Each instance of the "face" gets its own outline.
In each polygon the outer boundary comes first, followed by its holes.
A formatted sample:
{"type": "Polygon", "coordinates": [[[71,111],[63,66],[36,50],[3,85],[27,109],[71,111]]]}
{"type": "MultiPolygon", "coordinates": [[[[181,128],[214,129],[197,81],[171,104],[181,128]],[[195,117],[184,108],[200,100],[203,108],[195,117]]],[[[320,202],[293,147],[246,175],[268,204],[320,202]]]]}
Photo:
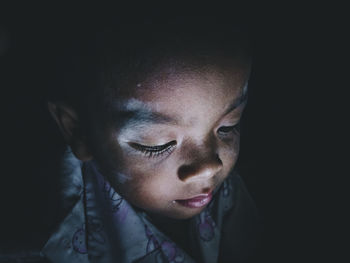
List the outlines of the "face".
{"type": "Polygon", "coordinates": [[[101,129],[98,136],[99,161],[101,168],[119,193],[132,204],[151,213],[177,219],[189,218],[201,212],[210,201],[218,188],[234,167],[239,150],[239,131],[238,126],[245,104],[246,85],[249,73],[249,62],[237,61],[228,65],[216,65],[184,69],[170,64],[165,64],[142,80],[135,80],[134,84],[118,91],[117,95],[113,100],[111,126],[101,129]]]}

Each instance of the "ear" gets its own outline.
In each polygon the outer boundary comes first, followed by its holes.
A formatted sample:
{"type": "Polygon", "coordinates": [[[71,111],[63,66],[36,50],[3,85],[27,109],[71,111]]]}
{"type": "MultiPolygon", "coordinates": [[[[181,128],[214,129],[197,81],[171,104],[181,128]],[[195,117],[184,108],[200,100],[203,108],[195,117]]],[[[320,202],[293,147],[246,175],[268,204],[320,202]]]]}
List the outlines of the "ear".
{"type": "Polygon", "coordinates": [[[79,125],[79,121],[78,116],[75,110],[69,106],[63,103],[56,103],[48,102],[48,107],[49,111],[56,122],[64,138],[67,143],[71,147],[73,152],[77,158],[83,161],[87,161],[93,158],[87,144],[86,140],[83,136],[81,130],[81,126],[79,125]]]}

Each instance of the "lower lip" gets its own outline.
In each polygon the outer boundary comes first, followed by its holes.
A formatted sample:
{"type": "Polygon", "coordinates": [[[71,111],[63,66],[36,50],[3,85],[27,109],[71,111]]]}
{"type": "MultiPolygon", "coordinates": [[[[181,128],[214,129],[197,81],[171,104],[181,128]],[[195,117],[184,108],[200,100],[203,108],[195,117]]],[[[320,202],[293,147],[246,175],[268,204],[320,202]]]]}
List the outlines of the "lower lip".
{"type": "Polygon", "coordinates": [[[180,200],[176,200],[176,202],[186,207],[193,208],[199,208],[203,207],[209,203],[211,201],[212,197],[212,192],[206,195],[202,195],[197,197],[191,198],[193,199],[180,200]]]}

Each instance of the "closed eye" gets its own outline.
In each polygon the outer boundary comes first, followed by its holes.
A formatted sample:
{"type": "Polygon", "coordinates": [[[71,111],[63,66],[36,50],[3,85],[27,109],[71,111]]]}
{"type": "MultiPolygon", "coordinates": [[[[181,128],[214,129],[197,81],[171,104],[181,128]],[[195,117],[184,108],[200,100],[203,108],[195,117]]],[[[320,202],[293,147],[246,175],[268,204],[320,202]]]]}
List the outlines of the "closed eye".
{"type": "Polygon", "coordinates": [[[176,141],[174,140],[162,145],[158,145],[152,146],[144,145],[136,143],[130,143],[128,144],[136,150],[144,154],[148,157],[156,157],[167,153],[170,154],[176,145],[176,141]]]}
{"type": "Polygon", "coordinates": [[[225,135],[236,132],[239,132],[239,126],[240,126],[238,122],[236,125],[228,126],[221,126],[218,130],[217,132],[221,135],[225,135]]]}

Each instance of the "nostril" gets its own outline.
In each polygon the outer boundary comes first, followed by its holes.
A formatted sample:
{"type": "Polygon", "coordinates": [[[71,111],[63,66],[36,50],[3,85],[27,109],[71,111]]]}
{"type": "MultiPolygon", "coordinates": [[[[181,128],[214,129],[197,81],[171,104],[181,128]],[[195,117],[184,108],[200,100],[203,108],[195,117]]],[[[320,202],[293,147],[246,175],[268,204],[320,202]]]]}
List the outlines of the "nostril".
{"type": "Polygon", "coordinates": [[[221,159],[220,158],[218,154],[216,154],[216,158],[218,162],[220,165],[221,167],[222,165],[223,164],[221,159]]]}
{"type": "Polygon", "coordinates": [[[193,166],[188,165],[185,165],[181,166],[178,170],[178,176],[181,181],[183,181],[187,179],[187,178],[191,176],[191,173],[193,176],[196,172],[196,168],[193,166]]]}

